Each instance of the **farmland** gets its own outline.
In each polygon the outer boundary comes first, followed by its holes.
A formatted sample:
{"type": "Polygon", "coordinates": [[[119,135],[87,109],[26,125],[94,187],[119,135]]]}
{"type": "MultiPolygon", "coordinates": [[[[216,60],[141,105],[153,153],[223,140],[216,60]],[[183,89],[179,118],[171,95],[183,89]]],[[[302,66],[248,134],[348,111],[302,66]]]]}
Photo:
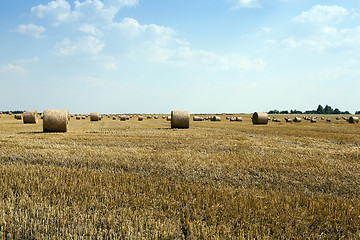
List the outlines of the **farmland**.
{"type": "Polygon", "coordinates": [[[281,115],[276,116],[283,122],[264,125],[252,125],[250,115],[241,115],[243,122],[230,122],[222,114],[220,122],[190,122],[190,129],[171,129],[170,122],[163,119],[149,119],[139,122],[136,117],[123,121],[105,117],[102,121],[90,122],[89,118],[82,120],[71,119],[68,133],[43,133],[42,120],[37,124],[25,124],[5,114],[0,119],[0,238],[24,239],[230,239],[315,238],[319,239],[360,238],[360,123],[350,124],[333,116],[331,124],[319,119],[317,123],[306,121],[299,123],[285,123],[281,115]]]}

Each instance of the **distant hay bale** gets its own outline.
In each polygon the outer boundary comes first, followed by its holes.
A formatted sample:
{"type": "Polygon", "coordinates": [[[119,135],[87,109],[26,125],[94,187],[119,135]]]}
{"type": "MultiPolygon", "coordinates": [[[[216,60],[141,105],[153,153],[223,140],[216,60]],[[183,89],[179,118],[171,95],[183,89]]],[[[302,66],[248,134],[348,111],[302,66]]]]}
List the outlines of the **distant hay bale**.
{"type": "Polygon", "coordinates": [[[120,121],[126,121],[126,115],[120,115],[120,121]]]}
{"type": "Polygon", "coordinates": [[[162,116],[163,119],[166,119],[166,116],[162,116]]]}
{"type": "Polygon", "coordinates": [[[38,121],[38,114],[36,110],[34,111],[27,111],[23,113],[23,123],[26,124],[36,124],[38,121]]]}
{"type": "Polygon", "coordinates": [[[152,119],[152,116],[148,115],[150,116],[147,116],[147,119],[152,119]]]}
{"type": "Polygon", "coordinates": [[[154,119],[158,119],[158,116],[154,116],[154,119]]]}
{"type": "Polygon", "coordinates": [[[281,122],[281,120],[280,119],[276,119],[276,122],[281,122]]]}
{"type": "Polygon", "coordinates": [[[252,115],[252,120],[253,124],[267,124],[268,122],[268,114],[264,112],[254,112],[253,117],[252,115]]]}
{"type": "Polygon", "coordinates": [[[52,110],[46,109],[45,111],[44,109],[43,127],[43,131],[46,132],[67,132],[68,128],[68,111],[66,110],[52,110]]]}
{"type": "Polygon", "coordinates": [[[81,118],[81,116],[77,115],[76,118],[76,120],[80,120],[81,118]]]}
{"type": "Polygon", "coordinates": [[[20,114],[15,114],[14,117],[15,119],[20,120],[22,119],[22,115],[20,114]]]}
{"type": "Polygon", "coordinates": [[[312,123],[316,123],[317,121],[317,119],[315,118],[311,118],[310,122],[312,123]]]}
{"type": "Polygon", "coordinates": [[[242,117],[236,117],[236,121],[243,121],[242,117]]]}
{"type": "Polygon", "coordinates": [[[329,119],[326,119],[326,122],[331,122],[331,119],[327,118],[329,119]]]}
{"type": "Polygon", "coordinates": [[[237,121],[236,117],[231,117],[230,119],[231,123],[233,121],[237,121]]]}
{"type": "Polygon", "coordinates": [[[325,118],[323,117],[321,117],[321,120],[325,120],[325,118]]]}
{"type": "Polygon", "coordinates": [[[99,113],[95,112],[91,112],[93,113],[90,113],[90,121],[99,121],[101,117],[100,117],[99,113]]]}
{"type": "Polygon", "coordinates": [[[143,121],[143,116],[139,115],[138,117],[138,121],[143,121]]]}
{"type": "Polygon", "coordinates": [[[171,116],[167,116],[167,121],[171,121],[171,116]]]}
{"type": "Polygon", "coordinates": [[[340,120],[341,118],[340,117],[336,117],[336,120],[340,120]]]}
{"type": "Polygon", "coordinates": [[[130,116],[128,115],[125,116],[127,121],[128,120],[130,119],[130,116]]]}
{"type": "Polygon", "coordinates": [[[302,119],[298,117],[295,117],[293,120],[293,122],[297,122],[298,123],[302,121],[302,119]]]}
{"type": "Polygon", "coordinates": [[[193,116],[193,121],[203,121],[204,119],[204,118],[197,116],[193,116]]]}
{"type": "Polygon", "coordinates": [[[221,121],[221,120],[220,116],[213,116],[212,118],[211,116],[211,121],[221,121]]]}
{"type": "Polygon", "coordinates": [[[190,115],[188,111],[172,111],[171,114],[171,128],[189,128],[190,119],[190,115]]]}
{"type": "Polygon", "coordinates": [[[350,122],[348,123],[359,123],[359,119],[360,118],[351,116],[348,121],[350,122]]]}
{"type": "Polygon", "coordinates": [[[86,119],[86,116],[82,116],[81,119],[86,119]]]}
{"type": "Polygon", "coordinates": [[[227,116],[226,119],[229,120],[231,118],[227,116]]]}
{"type": "Polygon", "coordinates": [[[112,119],[115,120],[117,119],[117,116],[113,116],[112,119]]]}
{"type": "Polygon", "coordinates": [[[291,118],[286,118],[286,120],[285,118],[286,122],[290,123],[288,122],[293,122],[293,120],[291,118]]]}

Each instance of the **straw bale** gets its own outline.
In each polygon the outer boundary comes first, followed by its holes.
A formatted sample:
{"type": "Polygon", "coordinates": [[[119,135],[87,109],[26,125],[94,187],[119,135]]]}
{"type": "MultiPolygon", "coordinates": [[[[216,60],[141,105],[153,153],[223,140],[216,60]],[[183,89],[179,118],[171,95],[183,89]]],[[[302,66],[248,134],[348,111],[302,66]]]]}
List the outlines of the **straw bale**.
{"type": "Polygon", "coordinates": [[[358,117],[354,117],[352,115],[349,119],[349,123],[359,123],[359,118],[358,117]]]}
{"type": "Polygon", "coordinates": [[[264,112],[254,112],[252,119],[253,124],[267,124],[268,122],[268,114],[264,112]]]}
{"type": "Polygon", "coordinates": [[[171,128],[189,128],[190,116],[189,112],[187,111],[172,111],[171,114],[171,128]]]}
{"type": "Polygon", "coordinates": [[[326,119],[326,122],[331,122],[331,119],[327,118],[329,119],[326,119]]]}
{"type": "Polygon", "coordinates": [[[46,132],[66,132],[68,129],[68,111],[66,110],[54,110],[46,109],[45,111],[44,109],[43,127],[43,131],[46,132]]]}
{"type": "Polygon", "coordinates": [[[141,115],[138,116],[138,121],[143,121],[143,116],[141,115]]]}
{"type": "Polygon", "coordinates": [[[312,123],[316,123],[317,121],[317,119],[315,118],[311,118],[310,122],[312,123]]]}
{"type": "Polygon", "coordinates": [[[22,119],[22,115],[20,114],[15,114],[14,117],[15,119],[20,120],[22,119]]]}
{"type": "Polygon", "coordinates": [[[302,121],[302,119],[298,117],[296,117],[292,120],[295,122],[299,122],[298,123],[302,121]]]}
{"type": "Polygon", "coordinates": [[[120,117],[120,121],[126,121],[126,115],[121,115],[120,117]]]}
{"type": "Polygon", "coordinates": [[[242,117],[236,117],[236,121],[243,121],[242,117]]]}
{"type": "Polygon", "coordinates": [[[99,113],[95,112],[91,112],[93,113],[90,113],[90,121],[99,121],[101,117],[100,117],[99,113]]]}
{"type": "Polygon", "coordinates": [[[171,121],[171,116],[167,116],[167,121],[171,121]]]}
{"type": "Polygon", "coordinates": [[[38,121],[38,114],[36,110],[32,111],[27,111],[23,113],[23,123],[26,124],[36,124],[38,121]]]}
{"type": "Polygon", "coordinates": [[[211,119],[211,121],[221,121],[221,120],[220,116],[213,116],[211,119]]]}

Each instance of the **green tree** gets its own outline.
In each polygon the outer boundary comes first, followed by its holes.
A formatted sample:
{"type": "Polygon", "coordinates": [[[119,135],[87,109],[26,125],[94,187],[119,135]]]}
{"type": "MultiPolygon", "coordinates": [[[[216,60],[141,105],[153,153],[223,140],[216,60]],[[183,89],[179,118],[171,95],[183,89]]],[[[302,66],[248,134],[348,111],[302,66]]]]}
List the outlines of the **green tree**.
{"type": "Polygon", "coordinates": [[[333,111],[334,110],[330,107],[332,106],[326,105],[324,109],[323,109],[325,114],[331,114],[333,111]]]}
{"type": "Polygon", "coordinates": [[[319,114],[324,114],[324,108],[320,105],[318,105],[317,112],[319,114]]]}

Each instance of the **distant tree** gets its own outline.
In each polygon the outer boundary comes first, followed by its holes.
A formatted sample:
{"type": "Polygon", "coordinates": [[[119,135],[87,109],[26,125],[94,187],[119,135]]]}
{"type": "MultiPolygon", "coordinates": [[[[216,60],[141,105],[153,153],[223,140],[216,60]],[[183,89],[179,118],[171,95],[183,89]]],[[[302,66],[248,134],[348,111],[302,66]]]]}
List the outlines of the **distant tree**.
{"type": "Polygon", "coordinates": [[[350,112],[348,111],[344,111],[343,114],[350,114],[350,112]]]}
{"type": "Polygon", "coordinates": [[[304,112],[294,109],[296,110],[291,110],[290,113],[293,114],[301,114],[304,112]]]}
{"type": "Polygon", "coordinates": [[[332,111],[332,114],[341,114],[341,112],[338,108],[334,108],[336,109],[332,111]]]}
{"type": "Polygon", "coordinates": [[[326,105],[324,109],[324,113],[327,114],[332,114],[333,110],[331,107],[332,106],[326,105]]]}
{"type": "Polygon", "coordinates": [[[324,108],[320,105],[318,105],[318,107],[316,111],[318,114],[324,114],[324,108]]]}
{"type": "Polygon", "coordinates": [[[360,111],[356,111],[355,114],[360,114],[360,111]]]}
{"type": "Polygon", "coordinates": [[[280,114],[289,114],[289,111],[287,110],[282,110],[284,111],[280,111],[280,114]]]}
{"type": "Polygon", "coordinates": [[[270,114],[279,114],[279,111],[275,109],[273,110],[271,110],[267,113],[270,114]]]}

